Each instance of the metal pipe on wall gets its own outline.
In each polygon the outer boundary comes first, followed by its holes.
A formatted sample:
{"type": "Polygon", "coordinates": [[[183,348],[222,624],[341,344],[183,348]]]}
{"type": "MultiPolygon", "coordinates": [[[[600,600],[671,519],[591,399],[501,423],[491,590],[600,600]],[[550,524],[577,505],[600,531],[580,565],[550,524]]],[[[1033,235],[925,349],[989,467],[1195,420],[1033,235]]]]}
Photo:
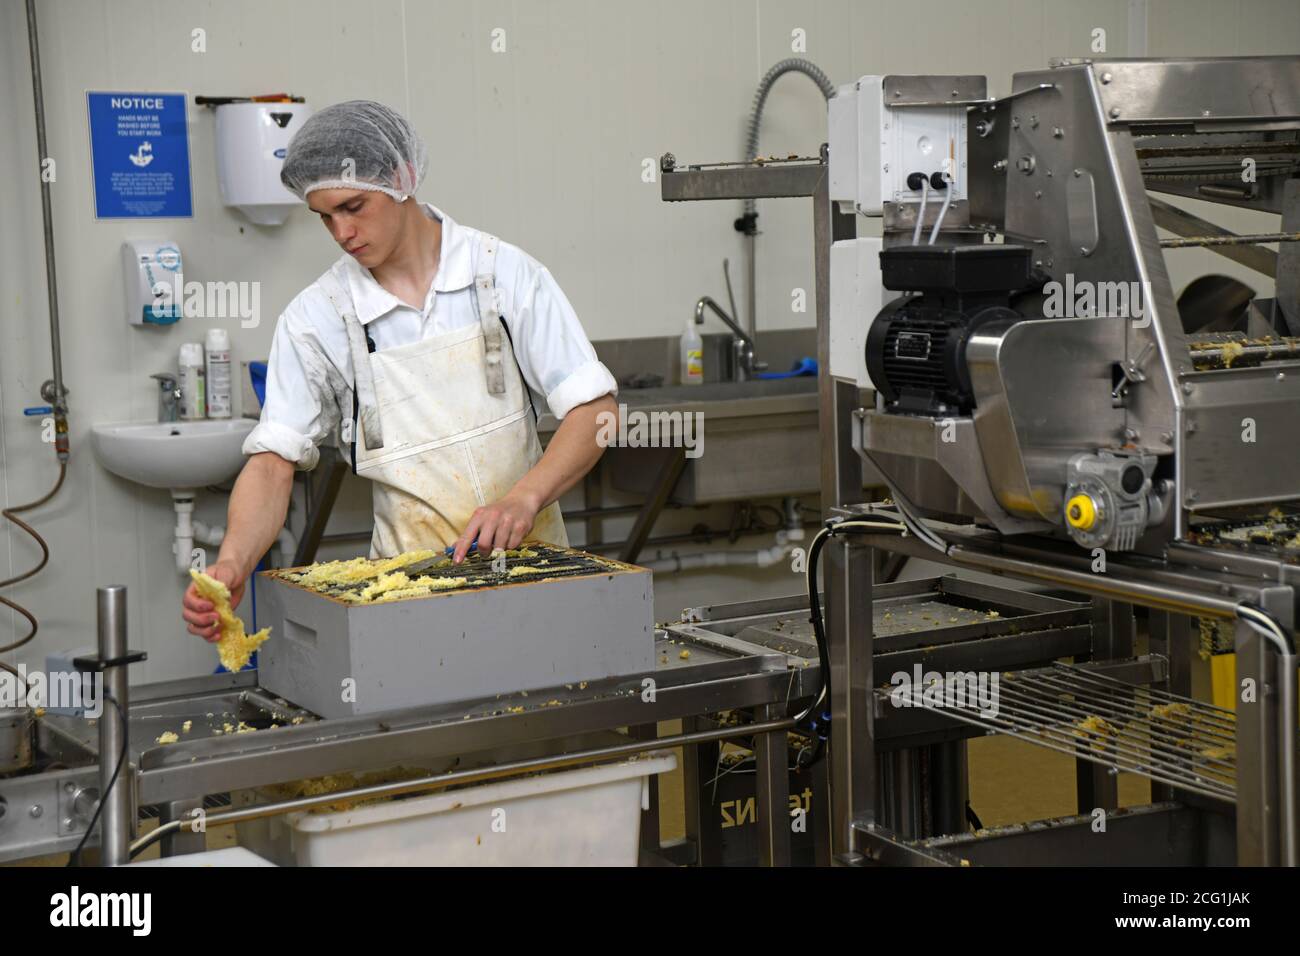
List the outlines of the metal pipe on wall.
{"type": "Polygon", "coordinates": [[[38,160],[42,168],[42,175],[40,180],[48,304],[50,328],[54,389],[52,397],[47,398],[53,407],[56,423],[56,437],[62,436],[62,444],[55,444],[61,461],[66,461],[68,456],[66,420],[67,404],[64,392],[57,287],[50,181],[45,176],[44,164],[49,155],[47,141],[35,0],[26,0],[26,17],[32,78],[38,160]]]}

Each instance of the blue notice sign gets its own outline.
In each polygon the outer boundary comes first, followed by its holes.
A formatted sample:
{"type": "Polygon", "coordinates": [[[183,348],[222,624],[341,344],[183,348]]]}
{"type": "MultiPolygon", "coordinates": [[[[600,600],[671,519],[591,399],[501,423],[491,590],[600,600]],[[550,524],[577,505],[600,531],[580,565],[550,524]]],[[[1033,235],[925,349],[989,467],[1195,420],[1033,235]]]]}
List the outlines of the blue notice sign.
{"type": "Polygon", "coordinates": [[[105,219],[128,218],[179,218],[192,216],[192,206],[186,101],[185,94],[87,92],[96,218],[105,219]]]}

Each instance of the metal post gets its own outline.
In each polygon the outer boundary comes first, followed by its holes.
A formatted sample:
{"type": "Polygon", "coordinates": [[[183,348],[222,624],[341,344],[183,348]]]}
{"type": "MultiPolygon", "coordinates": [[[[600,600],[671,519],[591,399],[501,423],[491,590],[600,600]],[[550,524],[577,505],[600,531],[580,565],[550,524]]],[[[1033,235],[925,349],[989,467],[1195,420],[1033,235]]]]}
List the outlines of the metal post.
{"type": "Polygon", "coordinates": [[[871,570],[872,548],[842,536],[830,539],[823,550],[826,619],[831,673],[831,852],[836,861],[855,862],[853,847],[853,822],[875,820],[876,757],[874,739],[871,570]]]}
{"type": "MultiPolygon", "coordinates": [[[[1269,866],[1282,864],[1279,750],[1278,745],[1281,714],[1278,656],[1269,644],[1245,623],[1237,620],[1235,637],[1237,676],[1237,792],[1237,844],[1238,866],[1269,866]]],[[[1290,630],[1294,627],[1294,591],[1287,586],[1260,590],[1260,604],[1290,630]]],[[[1293,710],[1286,718],[1295,721],[1293,710]]]]}
{"type": "MultiPolygon", "coordinates": [[[[789,815],[789,785],[787,732],[781,731],[758,734],[755,739],[757,815],[758,833],[760,844],[760,864],[766,866],[789,866],[791,862],[791,819],[789,815]]],[[[754,709],[756,722],[780,719],[784,714],[784,704],[769,704],[754,709]]]]}
{"type": "MultiPolygon", "coordinates": [[[[642,853],[659,853],[661,845],[660,808],[660,793],[658,783],[658,775],[654,775],[647,780],[648,796],[648,807],[641,813],[640,846],[642,853]]],[[[628,727],[628,736],[634,740],[653,740],[658,738],[658,726],[654,723],[642,725],[636,725],[628,727]]]]}
{"type": "Polygon", "coordinates": [[[969,795],[968,781],[967,743],[964,739],[933,744],[930,748],[930,794],[933,812],[932,835],[963,833],[967,830],[965,810],[969,795]]]}
{"type": "MultiPolygon", "coordinates": [[[[1094,597],[1092,606],[1093,634],[1091,660],[1104,660],[1131,657],[1133,653],[1135,626],[1133,605],[1094,597]]],[[[1119,808],[1118,777],[1107,768],[1082,758],[1076,758],[1077,813],[1087,814],[1098,808],[1110,810],[1119,808]]],[[[1080,752],[1085,752],[1084,745],[1080,745],[1080,752]]]]}
{"type": "MultiPolygon", "coordinates": [[[[695,843],[695,861],[698,866],[719,866],[723,863],[720,828],[717,811],[712,802],[707,800],[703,789],[716,772],[716,755],[721,743],[709,743],[683,746],[683,775],[685,828],[686,838],[695,843]]],[[[682,732],[688,734],[704,730],[704,718],[697,716],[682,717],[682,732]]]]}
{"type": "Polygon", "coordinates": [[[812,767],[813,785],[813,807],[811,823],[815,828],[814,843],[814,858],[816,866],[823,867],[832,865],[831,835],[831,816],[832,788],[830,767],[828,758],[825,754],[812,767]]]}
{"type": "MultiPolygon", "coordinates": [[[[1149,613],[1149,653],[1166,657],[1168,664],[1168,675],[1164,688],[1167,692],[1185,697],[1191,697],[1192,619],[1188,616],[1152,609],[1149,613]]],[[[1151,786],[1151,799],[1153,803],[1177,799],[1179,791],[1169,786],[1152,781],[1151,786]]]]}
{"type": "MultiPolygon", "coordinates": [[[[127,716],[129,712],[127,664],[123,663],[103,669],[103,677],[107,705],[99,722],[99,755],[101,810],[101,861],[106,867],[129,863],[129,845],[134,832],[129,767],[123,765],[110,791],[110,783],[127,746],[127,716]]],[[[125,586],[114,585],[97,588],[98,632],[98,653],[101,661],[118,660],[127,653],[127,611],[125,586]]]]}
{"type": "Polygon", "coordinates": [[[821,502],[824,517],[835,505],[859,502],[863,481],[862,461],[852,450],[852,411],[860,403],[857,384],[830,375],[830,301],[829,249],[833,241],[855,238],[856,226],[853,214],[843,214],[830,202],[828,176],[822,176],[814,196],[815,288],[819,374],[819,427],[821,470],[821,502]]]}

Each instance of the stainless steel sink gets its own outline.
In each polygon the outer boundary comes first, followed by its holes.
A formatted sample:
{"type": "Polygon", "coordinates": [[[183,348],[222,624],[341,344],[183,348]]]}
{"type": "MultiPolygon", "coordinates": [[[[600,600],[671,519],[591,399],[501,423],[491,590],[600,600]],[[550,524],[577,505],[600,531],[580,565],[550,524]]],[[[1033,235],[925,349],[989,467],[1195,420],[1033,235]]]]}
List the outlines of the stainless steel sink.
{"type": "Polygon", "coordinates": [[[817,378],[812,376],[783,379],[754,379],[742,382],[722,382],[697,385],[678,385],[649,388],[620,390],[618,400],[632,407],[689,402],[729,402],[747,399],[798,396],[816,396],[817,378]]]}
{"type": "MultiPolygon", "coordinates": [[[[817,426],[817,380],[813,376],[787,379],[758,379],[737,383],[713,383],[694,386],[682,385],[621,391],[618,400],[631,412],[700,414],[703,434],[700,456],[688,459],[671,499],[684,504],[701,504],[741,499],[811,494],[819,490],[819,436],[817,426]]],[[[647,495],[665,458],[673,453],[671,449],[615,447],[606,451],[605,462],[614,489],[647,495]]]]}

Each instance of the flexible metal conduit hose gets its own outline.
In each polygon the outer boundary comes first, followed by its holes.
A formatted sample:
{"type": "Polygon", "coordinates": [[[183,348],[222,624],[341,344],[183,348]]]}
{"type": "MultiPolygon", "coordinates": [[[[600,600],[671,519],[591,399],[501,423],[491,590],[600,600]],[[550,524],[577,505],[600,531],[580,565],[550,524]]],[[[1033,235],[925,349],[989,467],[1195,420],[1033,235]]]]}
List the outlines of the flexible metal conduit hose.
{"type": "MultiPolygon", "coordinates": [[[[824,72],[812,62],[802,58],[794,57],[781,60],[769,69],[761,80],[755,92],[745,140],[745,160],[751,162],[757,158],[758,152],[760,125],[766,99],[776,80],[786,73],[795,72],[802,73],[814,81],[828,101],[836,90],[824,72]]],[[[749,198],[744,201],[745,214],[752,215],[755,211],[755,199],[749,198]]]]}
{"type": "MultiPolygon", "coordinates": [[[[812,62],[803,58],[793,57],[779,61],[764,74],[755,92],[744,144],[744,160],[752,163],[758,155],[760,125],[766,99],[776,80],[787,73],[796,72],[804,74],[817,84],[825,99],[830,100],[836,89],[824,72],[812,62]]],[[[755,235],[752,224],[747,233],[748,287],[747,330],[751,338],[756,331],[756,266],[755,235]]],[[[752,223],[756,214],[756,201],[749,197],[743,204],[744,217],[752,223]]]]}

